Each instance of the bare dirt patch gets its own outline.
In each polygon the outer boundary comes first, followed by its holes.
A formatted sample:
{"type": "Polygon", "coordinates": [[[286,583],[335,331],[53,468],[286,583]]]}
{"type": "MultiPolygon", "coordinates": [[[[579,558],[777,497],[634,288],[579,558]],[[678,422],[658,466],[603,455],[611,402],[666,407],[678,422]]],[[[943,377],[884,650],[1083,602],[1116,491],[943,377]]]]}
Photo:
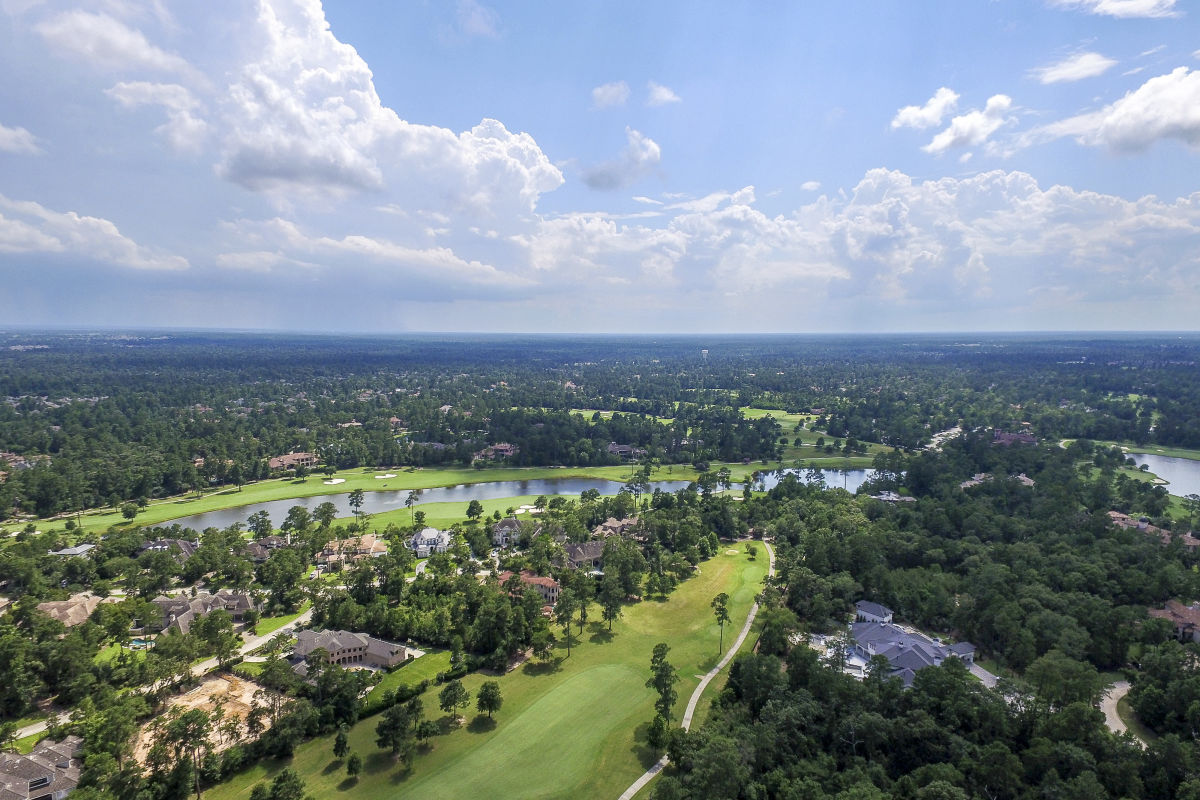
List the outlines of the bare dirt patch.
{"type": "MultiPolygon", "coordinates": [[[[247,734],[245,720],[253,704],[254,693],[262,688],[259,684],[231,674],[206,677],[198,686],[183,694],[172,697],[168,702],[169,709],[177,709],[182,712],[198,708],[212,714],[219,711],[221,718],[214,721],[211,739],[217,752],[222,751],[244,739],[247,734]]],[[[146,724],[139,733],[134,752],[137,759],[143,762],[155,741],[155,730],[153,724],[146,724]]]]}

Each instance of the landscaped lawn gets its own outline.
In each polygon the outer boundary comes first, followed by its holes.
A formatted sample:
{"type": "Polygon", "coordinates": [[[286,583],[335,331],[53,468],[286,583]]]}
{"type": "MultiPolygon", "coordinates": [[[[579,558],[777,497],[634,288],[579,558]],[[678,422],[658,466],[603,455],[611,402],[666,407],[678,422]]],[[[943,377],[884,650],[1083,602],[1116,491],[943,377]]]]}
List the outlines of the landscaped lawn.
{"type": "Polygon", "coordinates": [[[284,626],[293,621],[305,612],[311,605],[311,601],[305,600],[296,612],[291,614],[260,619],[255,628],[255,635],[260,636],[272,633],[284,626]]]}
{"type": "MultiPolygon", "coordinates": [[[[664,602],[648,601],[627,607],[609,635],[594,607],[582,637],[578,633],[569,658],[561,646],[552,665],[527,664],[499,678],[476,673],[462,681],[473,694],[484,680],[499,679],[505,703],[492,724],[470,709],[464,727],[434,739],[430,750],[418,756],[410,773],[374,745],[377,716],[362,721],[350,731],[350,746],[365,759],[364,771],[356,785],[345,781],[345,770],[333,762],[331,736],[303,744],[289,763],[305,778],[307,793],[326,799],[352,790],[355,797],[455,798],[492,797],[553,798],[615,798],[656,759],[644,746],[644,730],[653,715],[653,692],[645,687],[653,645],[663,640],[672,646],[668,659],[680,671],[676,723],[700,677],[718,661],[719,632],[709,602],[719,591],[729,593],[732,622],[725,628],[726,645],[736,637],[765,575],[768,560],[761,544],[757,560],[749,560],[740,546],[736,555],[721,554],[700,565],[700,570],[664,602]]],[[[254,784],[281,769],[285,762],[266,762],[205,793],[212,800],[247,798],[254,784]]],[[[422,696],[427,717],[437,720],[443,716],[437,707],[437,685],[422,696]]],[[[705,694],[719,692],[719,685],[712,685],[705,694]]],[[[395,674],[420,665],[421,659],[395,674]]]]}

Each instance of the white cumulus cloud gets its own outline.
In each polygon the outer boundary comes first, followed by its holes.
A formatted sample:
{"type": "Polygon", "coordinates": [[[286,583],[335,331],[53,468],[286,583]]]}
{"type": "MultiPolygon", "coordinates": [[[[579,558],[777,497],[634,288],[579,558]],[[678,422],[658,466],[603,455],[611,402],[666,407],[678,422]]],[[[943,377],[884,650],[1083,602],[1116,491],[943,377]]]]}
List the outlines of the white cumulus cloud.
{"type": "Polygon", "coordinates": [[[1071,136],[1082,145],[1105,146],[1117,151],[1142,151],[1159,139],[1176,139],[1200,148],[1200,71],[1179,67],[1170,73],[1152,78],[1117,101],[1097,111],[1078,115],[1037,129],[1024,137],[1027,143],[1071,136]]]}
{"type": "Polygon", "coordinates": [[[69,212],[58,212],[31,201],[15,201],[0,194],[0,252],[17,253],[55,253],[68,254],[77,259],[143,270],[180,270],[188,267],[188,262],[181,257],[162,253],[140,245],[122,234],[114,223],[106,219],[69,212]]]}
{"type": "Polygon", "coordinates": [[[801,184],[800,188],[805,191],[816,191],[820,189],[821,185],[820,181],[810,180],[801,184]]]}
{"type": "Polygon", "coordinates": [[[1097,15],[1102,15],[1120,18],[1157,18],[1177,16],[1180,12],[1175,9],[1177,0],[1050,0],[1050,5],[1063,8],[1074,9],[1097,15]]]}
{"type": "Polygon", "coordinates": [[[927,153],[939,155],[954,147],[975,146],[982,144],[997,130],[1009,121],[1008,113],[1012,105],[1011,97],[1001,94],[990,97],[983,110],[973,110],[967,114],[955,117],[951,121],[949,127],[937,134],[929,144],[922,148],[927,153]]]}
{"type": "Polygon", "coordinates": [[[628,186],[645,175],[661,162],[661,149],[655,141],[634,129],[626,127],[627,145],[617,159],[594,167],[585,171],[583,177],[586,184],[593,189],[610,190],[628,186]]]}
{"type": "Polygon", "coordinates": [[[106,14],[76,10],[59,14],[38,24],[35,30],[56,50],[87,61],[105,70],[118,71],[137,69],[188,74],[194,72],[187,61],[152,44],[143,33],[106,14]]]}
{"type": "Polygon", "coordinates": [[[654,107],[681,102],[683,100],[670,88],[652,81],[648,81],[647,90],[648,94],[646,102],[648,106],[654,107]]]}
{"type": "Polygon", "coordinates": [[[380,101],[370,69],[354,48],[334,37],[318,0],[263,0],[258,13],[258,59],[240,69],[228,92],[219,174],[254,191],[326,195],[356,191],[381,191],[390,186],[402,187],[408,196],[450,209],[490,214],[530,212],[541,194],[562,184],[562,175],[527,133],[511,133],[499,121],[486,119],[472,129],[459,134],[444,128],[407,122],[380,101]]]}
{"type": "Polygon", "coordinates": [[[630,94],[630,88],[625,81],[616,81],[597,86],[591,90],[593,108],[600,109],[621,106],[626,103],[630,94]]]}
{"type": "Polygon", "coordinates": [[[175,149],[185,152],[198,152],[204,144],[208,131],[208,125],[201,114],[201,105],[188,89],[178,84],[166,84],[136,81],[132,82],[120,82],[105,92],[127,109],[149,105],[162,107],[167,116],[167,122],[155,130],[166,138],[175,149]]]}
{"type": "Polygon", "coordinates": [[[1044,84],[1077,81],[1101,75],[1117,63],[1112,59],[1095,52],[1080,52],[1055,63],[1031,70],[1032,75],[1044,84]]]}
{"type": "Polygon", "coordinates": [[[5,152],[19,154],[37,154],[42,152],[33,134],[23,127],[10,127],[0,124],[0,152],[5,152]]]}
{"type": "Polygon", "coordinates": [[[912,105],[901,108],[896,114],[891,123],[892,129],[906,127],[924,129],[941,124],[945,115],[954,111],[960,96],[955,92],[946,87],[941,87],[935,93],[923,106],[912,105]]]}

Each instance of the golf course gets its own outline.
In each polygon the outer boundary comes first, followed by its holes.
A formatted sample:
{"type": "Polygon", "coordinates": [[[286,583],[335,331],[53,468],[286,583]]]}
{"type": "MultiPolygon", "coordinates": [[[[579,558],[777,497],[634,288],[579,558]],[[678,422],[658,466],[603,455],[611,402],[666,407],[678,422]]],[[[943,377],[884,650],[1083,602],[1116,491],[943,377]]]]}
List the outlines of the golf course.
{"type": "MultiPolygon", "coordinates": [[[[492,720],[467,710],[463,725],[435,738],[420,750],[410,770],[374,744],[378,715],[359,722],[349,733],[350,749],[364,760],[364,769],[357,779],[347,779],[344,762],[332,755],[332,736],[303,743],[289,761],[265,761],[204,793],[211,800],[247,799],[254,785],[289,765],[298,771],[313,796],[438,798],[503,797],[542,798],[615,798],[657,760],[659,754],[645,744],[645,729],[654,715],[654,692],[645,686],[653,645],[665,641],[671,648],[667,659],[679,670],[678,700],[672,722],[677,725],[687,700],[703,675],[719,662],[721,633],[710,606],[713,596],[728,593],[731,622],[725,626],[724,639],[727,648],[743,625],[768,568],[768,555],[758,543],[756,559],[749,556],[746,544],[739,544],[700,564],[696,573],[663,601],[646,601],[626,606],[610,633],[594,608],[582,633],[575,623],[570,656],[561,640],[548,664],[530,661],[501,676],[473,672],[462,680],[473,696],[484,680],[498,680],[504,704],[492,720]]],[[[438,708],[436,684],[422,696],[426,718],[447,723],[438,708]]],[[[702,721],[724,678],[718,678],[706,691],[695,713],[702,721]]],[[[404,682],[404,672],[420,664],[420,660],[387,677],[390,684],[404,682]]],[[[413,684],[428,670],[414,670],[413,684]]],[[[752,648],[755,636],[749,636],[742,647],[752,648]]]]}

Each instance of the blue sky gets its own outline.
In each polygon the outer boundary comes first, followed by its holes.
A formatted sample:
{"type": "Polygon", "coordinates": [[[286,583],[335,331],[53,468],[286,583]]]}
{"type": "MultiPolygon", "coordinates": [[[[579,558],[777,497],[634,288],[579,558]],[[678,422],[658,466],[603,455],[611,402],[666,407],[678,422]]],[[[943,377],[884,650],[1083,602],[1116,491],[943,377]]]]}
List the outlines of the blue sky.
{"type": "Polygon", "coordinates": [[[310,0],[172,2],[0,0],[0,249],[0,325],[120,325],[344,330],[653,331],[902,331],[906,330],[1195,329],[1200,296],[1200,9],[1182,0],[1070,0],[831,3],[651,3],[317,2],[310,0]]]}

